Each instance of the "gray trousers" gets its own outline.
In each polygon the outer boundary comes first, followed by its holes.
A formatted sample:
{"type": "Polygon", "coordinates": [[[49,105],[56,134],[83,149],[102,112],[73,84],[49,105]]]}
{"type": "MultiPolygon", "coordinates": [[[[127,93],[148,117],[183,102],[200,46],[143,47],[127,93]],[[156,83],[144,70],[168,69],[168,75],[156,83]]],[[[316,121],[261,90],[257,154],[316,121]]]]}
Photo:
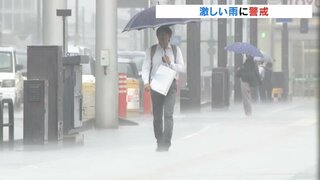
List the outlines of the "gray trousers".
{"type": "Polygon", "coordinates": [[[169,146],[171,145],[171,141],[173,128],[173,115],[177,88],[176,81],[174,80],[166,96],[152,90],[151,93],[153,112],[153,118],[154,134],[157,141],[158,145],[165,145],[169,146]]]}
{"type": "Polygon", "coordinates": [[[252,114],[251,99],[251,89],[249,85],[250,84],[241,80],[241,88],[242,98],[244,110],[246,115],[249,116],[252,114]]]}

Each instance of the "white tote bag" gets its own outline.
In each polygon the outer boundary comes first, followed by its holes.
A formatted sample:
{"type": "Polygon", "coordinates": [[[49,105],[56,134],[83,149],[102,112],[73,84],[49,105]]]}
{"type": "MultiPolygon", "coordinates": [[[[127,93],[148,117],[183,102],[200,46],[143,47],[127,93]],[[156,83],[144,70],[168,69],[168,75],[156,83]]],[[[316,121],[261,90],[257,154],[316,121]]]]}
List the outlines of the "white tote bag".
{"type": "Polygon", "coordinates": [[[156,91],[157,92],[166,96],[173,81],[176,75],[176,71],[175,71],[168,67],[163,65],[160,65],[153,77],[150,85],[152,90],[156,91]]]}

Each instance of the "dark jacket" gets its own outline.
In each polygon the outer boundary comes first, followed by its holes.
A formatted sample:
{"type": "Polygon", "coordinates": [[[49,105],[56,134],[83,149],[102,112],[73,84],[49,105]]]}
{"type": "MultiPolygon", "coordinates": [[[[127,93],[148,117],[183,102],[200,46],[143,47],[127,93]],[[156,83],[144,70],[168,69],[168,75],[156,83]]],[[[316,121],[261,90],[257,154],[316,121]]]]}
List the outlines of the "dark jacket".
{"type": "Polygon", "coordinates": [[[263,80],[262,81],[262,86],[267,87],[271,87],[272,72],[272,68],[268,67],[264,67],[265,69],[265,75],[263,80]]]}
{"type": "Polygon", "coordinates": [[[254,62],[252,58],[248,58],[245,62],[245,63],[242,64],[240,68],[237,72],[237,77],[240,77],[242,81],[249,83],[249,84],[251,87],[255,87],[261,85],[261,80],[259,74],[258,68],[256,64],[254,62]]]}

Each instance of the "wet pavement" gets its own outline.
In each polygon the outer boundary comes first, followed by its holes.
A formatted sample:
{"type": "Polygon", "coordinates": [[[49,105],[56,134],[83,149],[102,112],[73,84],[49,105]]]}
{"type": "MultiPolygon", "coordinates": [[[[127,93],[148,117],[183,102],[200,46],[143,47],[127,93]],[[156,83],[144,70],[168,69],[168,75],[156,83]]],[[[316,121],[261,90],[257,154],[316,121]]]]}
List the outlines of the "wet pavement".
{"type": "MultiPolygon", "coordinates": [[[[291,103],[257,104],[253,106],[253,116],[248,118],[244,116],[242,104],[232,104],[229,108],[212,110],[208,107],[204,107],[200,113],[181,114],[177,111],[174,116],[175,122],[172,146],[168,152],[155,152],[156,146],[153,134],[152,116],[137,116],[129,119],[140,124],[135,126],[121,126],[117,129],[90,129],[84,132],[84,144],[80,146],[66,146],[50,143],[44,146],[17,146],[12,150],[4,148],[0,151],[0,180],[15,180],[26,179],[30,180],[57,179],[89,179],[99,180],[112,179],[175,179],[182,180],[189,179],[254,180],[258,179],[283,180],[317,179],[318,141],[318,122],[317,101],[313,98],[295,98],[291,103]]],[[[16,130],[15,135],[17,139],[22,139],[22,113],[16,113],[16,130]]]]}

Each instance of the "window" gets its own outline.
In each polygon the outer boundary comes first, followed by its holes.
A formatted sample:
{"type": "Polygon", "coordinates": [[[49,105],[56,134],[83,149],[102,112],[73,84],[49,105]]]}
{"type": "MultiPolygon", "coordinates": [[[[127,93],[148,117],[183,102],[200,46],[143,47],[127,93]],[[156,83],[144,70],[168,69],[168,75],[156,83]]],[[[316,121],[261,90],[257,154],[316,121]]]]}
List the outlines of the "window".
{"type": "Polygon", "coordinates": [[[15,0],[14,2],[15,10],[22,10],[22,0],[15,0]]]}
{"type": "Polygon", "coordinates": [[[10,10],[14,7],[12,7],[12,2],[14,1],[10,0],[3,0],[4,2],[4,10],[10,10]]]}
{"type": "Polygon", "coordinates": [[[3,27],[4,30],[10,30],[11,32],[12,28],[12,14],[8,14],[8,13],[4,15],[4,19],[2,20],[4,20],[3,27]]]}
{"type": "Polygon", "coordinates": [[[23,5],[25,10],[29,11],[33,11],[36,10],[36,1],[34,0],[29,0],[27,1],[23,1],[23,5]]]}
{"type": "Polygon", "coordinates": [[[14,28],[15,32],[19,32],[18,33],[22,31],[24,28],[23,27],[23,23],[21,19],[22,16],[19,14],[15,14],[14,17],[14,28]]]}
{"type": "Polygon", "coordinates": [[[12,72],[13,68],[12,61],[12,54],[9,52],[0,52],[0,72],[12,72]]]}

